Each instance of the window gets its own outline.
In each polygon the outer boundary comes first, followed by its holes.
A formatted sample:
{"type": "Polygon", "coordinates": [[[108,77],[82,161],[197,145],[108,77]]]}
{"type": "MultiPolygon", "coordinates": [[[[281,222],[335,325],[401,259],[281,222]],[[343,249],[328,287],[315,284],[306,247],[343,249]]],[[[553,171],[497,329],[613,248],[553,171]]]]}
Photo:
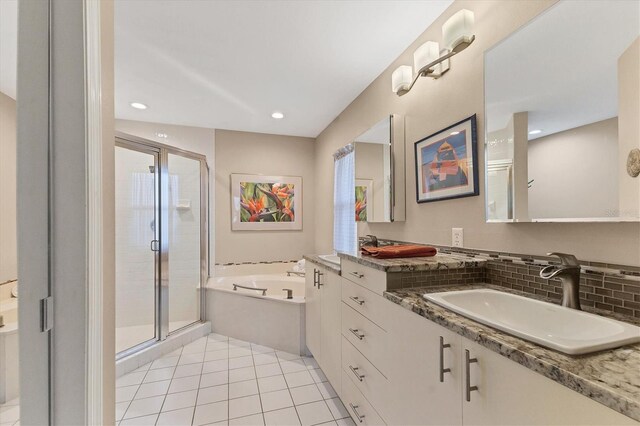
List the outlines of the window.
{"type": "Polygon", "coordinates": [[[335,251],[353,254],[357,254],[357,234],[355,218],[355,152],[352,144],[338,150],[334,155],[334,227],[333,246],[335,251]]]}

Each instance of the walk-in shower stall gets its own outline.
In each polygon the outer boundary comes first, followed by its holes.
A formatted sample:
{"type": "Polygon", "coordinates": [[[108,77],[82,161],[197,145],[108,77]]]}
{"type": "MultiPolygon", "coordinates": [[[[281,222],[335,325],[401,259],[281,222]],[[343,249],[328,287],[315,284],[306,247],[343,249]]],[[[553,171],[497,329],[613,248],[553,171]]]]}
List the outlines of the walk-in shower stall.
{"type": "Polygon", "coordinates": [[[120,359],[165,339],[173,333],[204,320],[204,289],[208,275],[208,168],[205,156],[129,135],[117,134],[115,157],[116,269],[116,351],[120,359]]]}

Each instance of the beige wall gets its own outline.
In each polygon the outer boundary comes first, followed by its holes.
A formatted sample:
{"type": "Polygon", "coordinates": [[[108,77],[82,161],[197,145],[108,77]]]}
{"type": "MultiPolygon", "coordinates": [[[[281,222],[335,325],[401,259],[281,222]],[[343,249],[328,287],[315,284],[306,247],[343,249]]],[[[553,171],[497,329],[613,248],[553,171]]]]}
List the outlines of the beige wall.
{"type": "Polygon", "coordinates": [[[528,209],[530,218],[574,218],[587,217],[598,218],[617,216],[619,194],[618,187],[618,121],[616,117],[567,130],[533,140],[528,142],[528,180],[535,179],[528,191],[528,209]]]}
{"type": "Polygon", "coordinates": [[[389,204],[385,204],[384,189],[385,191],[384,149],[386,145],[375,143],[369,143],[357,142],[355,145],[355,154],[356,158],[355,171],[355,179],[367,179],[372,180],[372,194],[368,195],[367,206],[369,216],[366,218],[370,221],[383,221],[385,217],[385,209],[389,204]]]}
{"type": "Polygon", "coordinates": [[[633,178],[626,172],[626,163],[629,152],[632,148],[640,149],[640,72],[638,64],[640,63],[640,37],[636,39],[620,58],[618,63],[619,107],[619,165],[620,215],[640,217],[640,176],[633,178]]]}
{"type": "MultiPolygon", "coordinates": [[[[216,216],[216,263],[251,261],[292,260],[301,258],[303,254],[314,252],[314,238],[317,218],[332,214],[333,199],[326,200],[324,205],[316,203],[314,168],[314,139],[309,138],[242,132],[223,130],[216,130],[215,176],[216,194],[215,202],[216,216]],[[231,211],[230,178],[231,173],[294,176],[301,176],[303,183],[303,229],[298,231],[231,231],[231,211]],[[321,208],[320,213],[316,215],[317,208],[321,208]]],[[[331,176],[328,182],[332,189],[333,161],[331,158],[331,176]]],[[[331,229],[325,232],[332,233],[331,229]]]]}
{"type": "MultiPolygon", "coordinates": [[[[464,242],[466,247],[535,254],[557,251],[575,253],[580,259],[640,265],[640,224],[618,223],[561,224],[547,223],[489,224],[485,222],[484,199],[484,164],[480,163],[480,196],[418,205],[415,200],[415,170],[412,143],[475,113],[478,117],[478,159],[484,159],[484,126],[483,53],[488,49],[551,5],[554,1],[515,1],[457,1],[404,52],[318,136],[316,144],[316,206],[332,206],[333,161],[330,153],[348,143],[375,123],[380,117],[390,113],[406,115],[407,214],[405,222],[386,224],[369,224],[360,232],[375,233],[378,237],[451,245],[451,227],[464,227],[464,242]],[[444,21],[461,8],[466,8],[475,12],[477,41],[457,57],[452,58],[450,71],[440,80],[421,79],[410,93],[402,97],[395,96],[390,89],[391,72],[400,64],[413,64],[412,55],[417,47],[429,39],[442,41],[441,28],[444,21]]],[[[330,252],[332,245],[332,215],[329,209],[316,217],[315,252],[330,252]]]]}
{"type": "Polygon", "coordinates": [[[17,162],[16,153],[16,101],[0,91],[0,283],[17,278],[17,234],[16,211],[17,204],[16,195],[16,166],[17,162]]]}

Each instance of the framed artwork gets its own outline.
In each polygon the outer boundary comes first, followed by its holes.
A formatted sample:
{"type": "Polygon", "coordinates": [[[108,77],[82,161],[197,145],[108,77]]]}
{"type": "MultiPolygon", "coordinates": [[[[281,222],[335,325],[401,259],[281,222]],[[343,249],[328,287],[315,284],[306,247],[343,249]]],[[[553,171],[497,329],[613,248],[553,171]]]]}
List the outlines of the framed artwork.
{"type": "Polygon", "coordinates": [[[240,174],[231,174],[231,202],[232,212],[231,224],[232,230],[246,230],[263,231],[274,230],[302,230],[302,178],[287,176],[271,176],[240,174]]]}
{"type": "Polygon", "coordinates": [[[369,206],[373,206],[373,179],[360,179],[356,178],[355,183],[355,218],[356,222],[366,222],[369,218],[369,206]]]}
{"type": "Polygon", "coordinates": [[[430,202],[479,195],[478,177],[477,136],[476,114],[448,127],[415,143],[416,197],[418,203],[430,202]]]}

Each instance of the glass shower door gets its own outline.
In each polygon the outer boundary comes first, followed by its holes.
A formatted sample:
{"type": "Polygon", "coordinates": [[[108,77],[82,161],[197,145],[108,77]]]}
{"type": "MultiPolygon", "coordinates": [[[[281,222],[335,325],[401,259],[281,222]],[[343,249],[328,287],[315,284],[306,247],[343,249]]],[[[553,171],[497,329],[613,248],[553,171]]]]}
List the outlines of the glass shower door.
{"type": "Polygon", "coordinates": [[[168,204],[168,268],[169,282],[168,287],[169,333],[199,321],[201,317],[201,292],[203,276],[202,261],[203,244],[202,233],[203,222],[202,211],[204,189],[202,183],[201,160],[168,152],[168,187],[169,191],[168,204]]]}
{"type": "Polygon", "coordinates": [[[134,347],[157,339],[157,278],[159,245],[158,214],[158,153],[144,148],[117,146],[115,150],[116,246],[116,353],[120,354],[134,347]]]}

